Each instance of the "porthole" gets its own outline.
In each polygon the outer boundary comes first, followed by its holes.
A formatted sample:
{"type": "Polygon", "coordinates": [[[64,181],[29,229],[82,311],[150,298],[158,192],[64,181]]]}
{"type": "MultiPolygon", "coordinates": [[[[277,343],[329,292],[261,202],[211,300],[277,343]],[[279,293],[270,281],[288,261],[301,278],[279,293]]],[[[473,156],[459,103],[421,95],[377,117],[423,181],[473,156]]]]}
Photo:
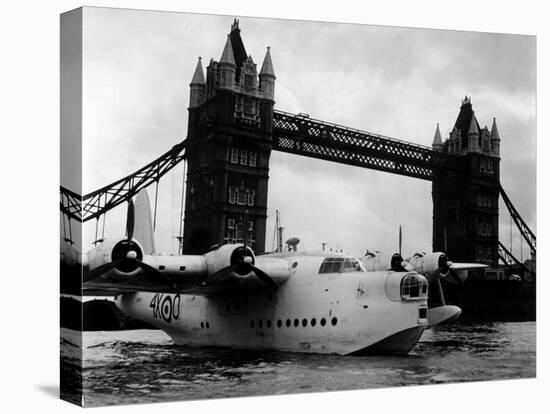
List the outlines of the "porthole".
{"type": "Polygon", "coordinates": [[[293,262],[292,265],[292,269],[295,269],[297,267],[298,263],[297,262],[293,262]]]}
{"type": "Polygon", "coordinates": [[[334,316],[331,320],[332,327],[333,325],[334,327],[337,323],[337,318],[335,317],[334,316]]]}
{"type": "Polygon", "coordinates": [[[282,320],[279,319],[277,322],[277,327],[280,328],[282,327],[282,320]]]}
{"type": "Polygon", "coordinates": [[[291,322],[290,319],[287,319],[286,322],[286,327],[290,327],[291,326],[291,322]]]}
{"type": "Polygon", "coordinates": [[[306,318],[305,317],[302,321],[302,326],[305,327],[307,326],[307,322],[308,322],[306,318]]]}
{"type": "Polygon", "coordinates": [[[205,323],[206,329],[208,329],[210,328],[209,322],[207,322],[205,323]]]}
{"type": "Polygon", "coordinates": [[[321,326],[325,326],[326,324],[326,319],[324,318],[323,317],[320,321],[321,326]]]}
{"type": "Polygon", "coordinates": [[[202,322],[200,323],[201,329],[204,329],[204,322],[202,322]]]}
{"type": "Polygon", "coordinates": [[[312,327],[316,326],[316,319],[314,318],[312,318],[311,323],[310,323],[312,327]]]}
{"type": "Polygon", "coordinates": [[[294,327],[298,327],[299,325],[299,321],[300,320],[296,319],[294,321],[294,327]]]}
{"type": "Polygon", "coordinates": [[[267,320],[266,325],[267,328],[271,328],[271,323],[272,325],[271,320],[267,320]]]}
{"type": "Polygon", "coordinates": [[[255,323],[254,320],[251,320],[250,323],[250,327],[253,329],[255,327],[255,323]]]}
{"type": "Polygon", "coordinates": [[[165,266],[163,265],[159,265],[159,270],[164,270],[165,268],[165,266]]]}
{"type": "Polygon", "coordinates": [[[263,322],[262,320],[258,320],[258,327],[260,330],[263,326],[263,322]]]}

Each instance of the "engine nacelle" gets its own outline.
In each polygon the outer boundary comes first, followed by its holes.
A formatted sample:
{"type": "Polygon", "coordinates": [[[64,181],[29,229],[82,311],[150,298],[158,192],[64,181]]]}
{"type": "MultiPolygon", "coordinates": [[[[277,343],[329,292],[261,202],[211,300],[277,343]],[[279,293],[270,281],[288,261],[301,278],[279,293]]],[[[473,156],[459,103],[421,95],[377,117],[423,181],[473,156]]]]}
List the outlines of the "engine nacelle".
{"type": "Polygon", "coordinates": [[[409,264],[413,267],[415,271],[421,274],[430,276],[439,270],[440,272],[439,276],[443,277],[447,275],[449,271],[448,262],[447,256],[441,252],[435,252],[431,253],[423,254],[417,253],[407,260],[409,264]]]}
{"type": "Polygon", "coordinates": [[[390,270],[399,271],[403,271],[403,260],[400,254],[395,252],[391,257],[386,255],[381,252],[377,251],[373,252],[367,251],[367,253],[362,259],[361,257],[361,261],[365,266],[366,270],[370,272],[379,271],[385,271],[390,270]]]}
{"type": "MultiPolygon", "coordinates": [[[[143,258],[143,249],[139,243],[135,240],[128,241],[127,239],[118,240],[114,239],[106,239],[87,253],[87,269],[92,270],[104,264],[121,260],[127,257],[127,255],[130,251],[135,253],[135,258],[141,261],[143,258]]],[[[139,266],[134,262],[127,261],[129,262],[122,262],[121,264],[110,271],[111,275],[115,274],[126,277],[134,274],[139,271],[139,266]]]]}
{"type": "MultiPolygon", "coordinates": [[[[255,258],[253,251],[248,247],[245,248],[242,244],[237,245],[231,244],[226,244],[213,251],[209,252],[204,255],[209,276],[227,267],[237,265],[243,257],[250,258],[247,263],[254,266],[255,258]]],[[[233,272],[240,276],[244,276],[250,273],[251,271],[249,266],[242,266],[242,268],[238,267],[233,272]]]]}

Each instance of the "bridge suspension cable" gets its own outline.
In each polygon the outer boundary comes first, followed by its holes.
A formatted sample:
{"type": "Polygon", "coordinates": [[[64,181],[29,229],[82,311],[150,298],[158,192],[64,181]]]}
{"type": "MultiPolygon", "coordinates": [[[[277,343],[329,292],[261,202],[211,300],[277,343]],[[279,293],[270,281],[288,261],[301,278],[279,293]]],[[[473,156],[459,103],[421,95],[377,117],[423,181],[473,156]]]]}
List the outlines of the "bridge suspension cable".
{"type": "Polygon", "coordinates": [[[531,277],[535,276],[535,272],[528,268],[524,263],[519,260],[499,241],[498,244],[498,254],[500,259],[501,259],[505,266],[514,267],[520,267],[523,271],[524,277],[527,281],[531,281],[531,277]]]}
{"type": "Polygon", "coordinates": [[[93,192],[82,196],[62,186],[60,188],[60,207],[62,212],[70,219],[85,222],[95,218],[97,219],[111,209],[128,200],[135,195],[142,189],[158,181],[158,180],[185,158],[185,141],[182,141],[165,153],[153,161],[131,174],[93,192]]]}
{"type": "Polygon", "coordinates": [[[527,225],[518,212],[505,192],[502,186],[499,183],[499,191],[506,206],[509,212],[511,217],[515,223],[519,230],[523,238],[527,243],[534,254],[536,254],[536,236],[527,225]]]}

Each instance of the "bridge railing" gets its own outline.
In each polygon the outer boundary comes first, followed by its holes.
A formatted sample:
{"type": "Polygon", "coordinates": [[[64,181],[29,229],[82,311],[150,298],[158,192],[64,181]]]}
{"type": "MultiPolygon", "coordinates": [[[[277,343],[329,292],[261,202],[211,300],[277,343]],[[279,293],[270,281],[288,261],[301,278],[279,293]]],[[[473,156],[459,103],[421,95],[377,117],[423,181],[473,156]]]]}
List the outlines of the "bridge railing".
{"type": "Polygon", "coordinates": [[[452,171],[459,173],[465,173],[465,165],[463,159],[457,156],[435,151],[429,147],[416,144],[315,119],[300,114],[296,115],[281,111],[274,111],[273,126],[273,149],[280,151],[379,170],[428,180],[432,180],[437,169],[452,171]]]}

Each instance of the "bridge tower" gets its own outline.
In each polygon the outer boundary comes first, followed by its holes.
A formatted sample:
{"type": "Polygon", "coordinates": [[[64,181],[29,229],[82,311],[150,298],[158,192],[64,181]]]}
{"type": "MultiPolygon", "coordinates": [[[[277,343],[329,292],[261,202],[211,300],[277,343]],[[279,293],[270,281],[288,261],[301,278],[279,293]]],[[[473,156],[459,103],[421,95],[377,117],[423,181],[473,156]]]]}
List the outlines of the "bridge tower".
{"type": "Polygon", "coordinates": [[[200,57],[190,85],[190,95],[188,133],[186,142],[187,174],[183,251],[190,254],[203,253],[215,244],[236,243],[243,242],[245,230],[249,244],[257,253],[265,250],[269,161],[272,143],[275,76],[269,46],[259,73],[252,57],[247,54],[240,35],[238,20],[234,20],[219,61],[210,60],[205,78],[200,57]]]}
{"type": "Polygon", "coordinates": [[[490,132],[487,126],[481,128],[472,107],[471,98],[464,97],[457,119],[448,139],[442,141],[438,123],[432,147],[435,150],[463,157],[465,163],[464,174],[459,174],[446,171],[436,171],[432,187],[433,209],[433,251],[445,251],[451,259],[455,261],[484,263],[493,267],[498,267],[498,219],[500,140],[495,118],[490,132]]]}

